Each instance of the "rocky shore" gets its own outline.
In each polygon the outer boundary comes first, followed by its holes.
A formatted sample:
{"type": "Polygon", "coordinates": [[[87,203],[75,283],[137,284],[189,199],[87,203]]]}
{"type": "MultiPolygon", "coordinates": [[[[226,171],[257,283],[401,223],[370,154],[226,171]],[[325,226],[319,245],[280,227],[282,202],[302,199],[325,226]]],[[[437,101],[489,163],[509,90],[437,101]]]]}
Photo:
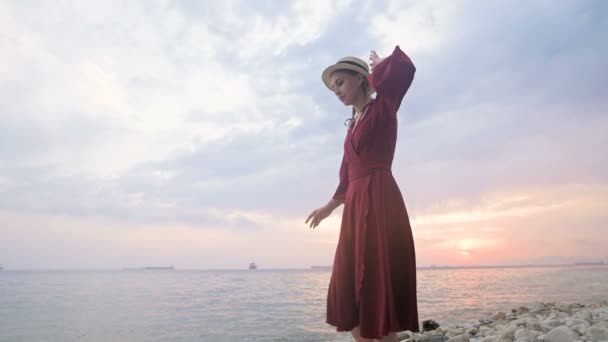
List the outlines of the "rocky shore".
{"type": "Polygon", "coordinates": [[[424,321],[422,333],[403,332],[399,334],[399,341],[416,342],[514,342],[541,342],[608,341],[608,300],[588,305],[556,303],[541,303],[532,308],[520,307],[507,312],[498,312],[476,321],[446,326],[439,326],[433,321],[424,321]]]}

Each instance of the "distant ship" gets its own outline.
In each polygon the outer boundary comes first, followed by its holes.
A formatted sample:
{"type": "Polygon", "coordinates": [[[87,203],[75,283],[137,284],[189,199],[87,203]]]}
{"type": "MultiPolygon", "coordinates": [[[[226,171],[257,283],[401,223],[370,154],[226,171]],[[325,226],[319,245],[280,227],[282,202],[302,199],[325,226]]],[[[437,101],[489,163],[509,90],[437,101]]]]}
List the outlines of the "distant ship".
{"type": "Polygon", "coordinates": [[[1,264],[0,266],[0,271],[4,270],[3,269],[3,266],[1,264]]]}
{"type": "Polygon", "coordinates": [[[601,261],[591,261],[575,262],[575,265],[603,265],[605,264],[603,260],[599,260],[601,261]]]}
{"type": "Polygon", "coordinates": [[[174,266],[147,266],[149,267],[144,267],[145,270],[174,270],[174,266]]]}
{"type": "Polygon", "coordinates": [[[257,270],[257,264],[256,266],[255,262],[251,262],[249,266],[249,269],[252,270],[257,270]]]}

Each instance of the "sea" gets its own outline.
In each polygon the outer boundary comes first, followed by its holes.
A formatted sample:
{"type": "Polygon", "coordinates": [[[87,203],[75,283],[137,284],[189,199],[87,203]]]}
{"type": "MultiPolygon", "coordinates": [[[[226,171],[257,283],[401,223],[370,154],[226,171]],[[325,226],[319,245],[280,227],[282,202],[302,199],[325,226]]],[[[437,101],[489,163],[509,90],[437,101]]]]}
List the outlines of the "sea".
{"type": "MultiPolygon", "coordinates": [[[[339,333],[325,322],[326,297],[331,271],[326,269],[281,270],[174,270],[45,271],[5,270],[0,273],[0,341],[326,341],[352,341],[350,333],[339,333]]],[[[509,311],[520,306],[531,306],[540,302],[591,303],[608,299],[608,265],[587,266],[447,269],[420,269],[417,274],[419,320],[433,319],[442,324],[459,323],[482,318],[498,311],[509,311]]]]}

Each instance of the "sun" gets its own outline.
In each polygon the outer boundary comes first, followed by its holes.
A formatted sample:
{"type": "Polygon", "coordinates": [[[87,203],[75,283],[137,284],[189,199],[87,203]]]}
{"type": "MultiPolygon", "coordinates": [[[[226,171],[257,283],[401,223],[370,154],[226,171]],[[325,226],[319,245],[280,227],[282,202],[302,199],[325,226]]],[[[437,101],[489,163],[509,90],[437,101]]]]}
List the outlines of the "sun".
{"type": "Polygon", "coordinates": [[[468,249],[464,248],[461,248],[457,251],[462,255],[470,255],[471,253],[472,252],[468,249]]]}

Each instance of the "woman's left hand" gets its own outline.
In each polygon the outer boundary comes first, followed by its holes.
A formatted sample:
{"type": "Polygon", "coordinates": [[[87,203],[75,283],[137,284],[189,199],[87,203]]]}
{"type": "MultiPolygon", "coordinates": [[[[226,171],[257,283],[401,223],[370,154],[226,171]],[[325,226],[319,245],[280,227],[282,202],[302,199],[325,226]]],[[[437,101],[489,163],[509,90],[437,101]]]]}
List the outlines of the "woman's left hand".
{"type": "Polygon", "coordinates": [[[371,50],[370,57],[371,63],[370,65],[371,67],[372,72],[374,68],[384,60],[384,58],[380,58],[376,52],[375,50],[371,50]]]}

